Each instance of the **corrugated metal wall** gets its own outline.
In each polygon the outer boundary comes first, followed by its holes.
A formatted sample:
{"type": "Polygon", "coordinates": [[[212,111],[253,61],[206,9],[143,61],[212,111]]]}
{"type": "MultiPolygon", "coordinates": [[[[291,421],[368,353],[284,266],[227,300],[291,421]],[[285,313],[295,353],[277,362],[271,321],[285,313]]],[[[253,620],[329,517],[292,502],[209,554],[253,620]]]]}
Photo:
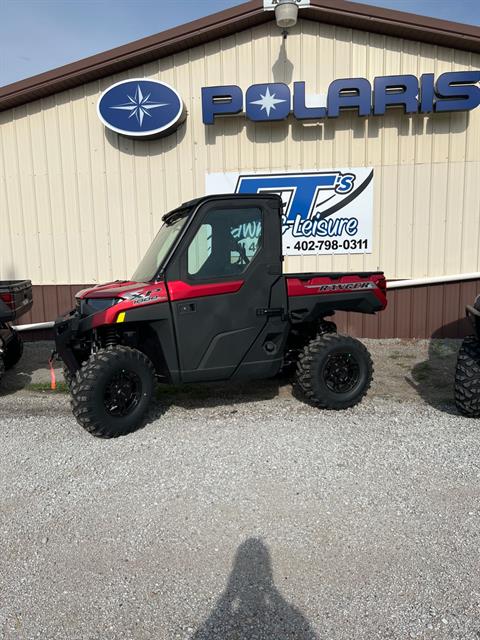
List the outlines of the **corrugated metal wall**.
{"type": "Polygon", "coordinates": [[[306,80],[309,93],[325,93],[330,82],[335,78],[405,73],[440,72],[480,67],[479,55],[301,20],[287,40],[283,41],[274,22],[114,76],[0,114],[0,205],[1,227],[0,279],[30,276],[36,284],[97,282],[130,275],[160,224],[162,214],[185,200],[204,193],[206,172],[289,170],[368,166],[375,167],[375,207],[374,254],[362,256],[336,256],[288,258],[287,269],[294,271],[384,269],[389,278],[408,278],[480,271],[480,112],[408,117],[396,110],[383,117],[359,118],[352,114],[308,126],[294,120],[278,123],[251,123],[242,118],[225,119],[208,128],[201,123],[201,86],[236,83],[245,89],[254,82],[306,80]],[[96,102],[101,91],[120,79],[142,76],[160,79],[178,88],[190,112],[186,124],[168,138],[149,142],[128,140],[105,130],[96,116],[96,102]]]}

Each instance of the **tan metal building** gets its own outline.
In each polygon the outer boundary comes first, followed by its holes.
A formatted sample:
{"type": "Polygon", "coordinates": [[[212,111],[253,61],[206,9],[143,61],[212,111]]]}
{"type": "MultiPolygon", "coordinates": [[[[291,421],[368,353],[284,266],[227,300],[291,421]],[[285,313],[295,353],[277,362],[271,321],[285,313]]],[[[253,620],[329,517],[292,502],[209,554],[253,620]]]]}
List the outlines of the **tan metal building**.
{"type": "Polygon", "coordinates": [[[47,321],[72,306],[72,293],[84,285],[130,276],[160,225],[162,215],[184,201],[204,194],[208,174],[295,172],[351,167],[374,168],[372,253],[354,254],[288,256],[285,267],[290,271],[384,270],[389,280],[441,279],[438,283],[417,283],[390,291],[390,309],[376,318],[346,317],[341,320],[355,335],[421,337],[460,334],[464,303],[471,301],[480,287],[480,110],[408,115],[397,109],[363,119],[353,112],[342,112],[340,117],[305,123],[291,117],[279,122],[251,122],[243,116],[216,119],[212,127],[202,122],[202,87],[236,85],[245,90],[253,84],[305,82],[312,94],[323,96],[336,78],[367,78],[403,74],[416,75],[480,69],[480,29],[348,2],[315,0],[299,13],[299,21],[284,41],[272,13],[264,12],[261,0],[255,0],[232,9],[0,89],[0,212],[1,232],[0,279],[28,277],[35,283],[35,306],[26,322],[47,321]],[[154,140],[131,139],[107,129],[96,114],[99,97],[110,85],[129,78],[156,79],[174,86],[188,109],[185,121],[173,134],[154,140]]]}

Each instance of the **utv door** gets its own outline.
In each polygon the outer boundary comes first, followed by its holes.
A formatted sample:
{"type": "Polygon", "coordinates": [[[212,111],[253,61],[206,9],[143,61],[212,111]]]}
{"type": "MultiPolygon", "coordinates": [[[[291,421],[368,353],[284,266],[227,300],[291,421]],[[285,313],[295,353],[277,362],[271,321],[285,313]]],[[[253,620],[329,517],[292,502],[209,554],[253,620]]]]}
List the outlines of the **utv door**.
{"type": "Polygon", "coordinates": [[[202,204],[196,213],[184,239],[179,254],[168,269],[166,275],[176,335],[181,380],[187,382],[228,379],[234,377],[268,377],[277,373],[281,365],[287,329],[284,313],[286,309],[286,293],[284,279],[281,274],[281,246],[280,201],[275,198],[237,198],[233,200],[217,198],[202,204]]]}

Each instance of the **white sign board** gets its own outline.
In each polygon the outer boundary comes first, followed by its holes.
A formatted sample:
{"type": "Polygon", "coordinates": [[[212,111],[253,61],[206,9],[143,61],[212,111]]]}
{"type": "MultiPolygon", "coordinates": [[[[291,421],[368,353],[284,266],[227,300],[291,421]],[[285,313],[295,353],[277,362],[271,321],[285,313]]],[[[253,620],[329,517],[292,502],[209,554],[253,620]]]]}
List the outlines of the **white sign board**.
{"type": "Polygon", "coordinates": [[[276,193],[281,196],[284,204],[282,221],[283,249],[284,255],[331,254],[360,254],[372,252],[373,221],[373,180],[374,172],[372,168],[357,168],[293,173],[216,173],[206,175],[206,194],[229,193],[254,194],[261,193],[276,193]]]}
{"type": "MultiPolygon", "coordinates": [[[[274,10],[278,3],[278,0],[264,0],[264,10],[274,10]]],[[[300,7],[303,7],[310,6],[310,0],[295,0],[296,4],[300,7]]]]}

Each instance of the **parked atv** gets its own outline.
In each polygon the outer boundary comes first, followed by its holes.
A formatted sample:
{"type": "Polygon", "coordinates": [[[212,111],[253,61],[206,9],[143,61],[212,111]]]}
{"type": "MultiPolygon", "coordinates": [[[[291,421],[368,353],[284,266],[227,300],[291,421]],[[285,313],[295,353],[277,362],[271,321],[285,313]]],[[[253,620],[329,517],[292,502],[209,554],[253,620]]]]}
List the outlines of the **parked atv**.
{"type": "Polygon", "coordinates": [[[386,282],[382,272],[282,274],[282,200],[277,194],[209,196],[187,203],[163,217],[164,224],[130,281],[118,281],[79,292],[76,297],[76,308],[55,323],[56,349],[65,366],[65,376],[71,390],[73,412],[79,423],[95,436],[112,437],[128,433],[144,423],[157,380],[170,384],[215,381],[235,381],[275,377],[283,367],[296,366],[296,387],[317,407],[336,409],[351,407],[361,401],[371,384],[373,369],[370,355],[362,343],[355,339],[337,334],[335,325],[325,320],[337,310],[374,314],[386,307],[386,282]]]}
{"type": "Polygon", "coordinates": [[[29,311],[33,304],[32,291],[32,283],[28,280],[18,281],[0,281],[0,381],[6,369],[13,367],[21,359],[23,352],[23,343],[19,334],[11,327],[10,323],[29,311]]]}
{"type": "Polygon", "coordinates": [[[458,355],[455,379],[455,400],[457,407],[462,414],[471,417],[480,417],[480,295],[476,300],[473,306],[468,305],[466,309],[467,317],[471,320],[474,331],[474,334],[466,337],[462,344],[458,355]]]}

